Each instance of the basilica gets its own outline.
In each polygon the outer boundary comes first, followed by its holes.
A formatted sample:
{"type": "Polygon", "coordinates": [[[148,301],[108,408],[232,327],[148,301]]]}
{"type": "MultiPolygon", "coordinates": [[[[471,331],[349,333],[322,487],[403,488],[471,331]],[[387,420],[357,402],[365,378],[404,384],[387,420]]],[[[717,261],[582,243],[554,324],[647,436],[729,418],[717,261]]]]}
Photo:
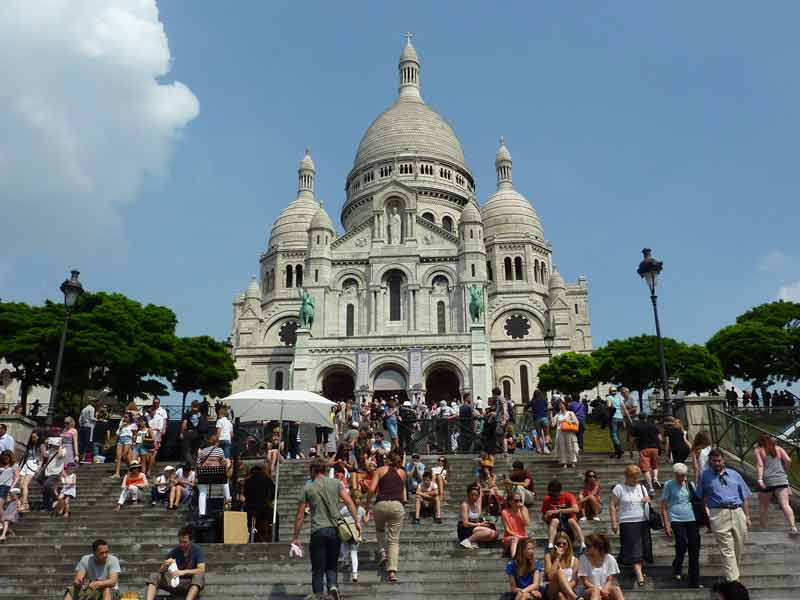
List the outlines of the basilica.
{"type": "Polygon", "coordinates": [[[298,194],[277,217],[260,260],[259,279],[253,278],[245,292],[234,297],[231,344],[238,375],[233,391],[258,387],[314,390],[335,401],[352,397],[362,401],[389,393],[417,401],[451,400],[466,391],[484,405],[494,386],[518,402],[526,401],[536,387],[538,369],[550,355],[568,351],[589,352],[592,346],[586,277],[567,285],[554,265],[553,248],[531,203],[513,186],[511,153],[502,138],[495,158],[497,189],[481,204],[475,194],[475,182],[454,129],[421,96],[420,60],[409,36],[399,59],[399,92],[393,103],[372,122],[362,137],[345,182],[345,198],[340,217],[343,233],[339,235],[323,205],[315,196],[315,166],[308,150],[298,165],[298,194]]]}

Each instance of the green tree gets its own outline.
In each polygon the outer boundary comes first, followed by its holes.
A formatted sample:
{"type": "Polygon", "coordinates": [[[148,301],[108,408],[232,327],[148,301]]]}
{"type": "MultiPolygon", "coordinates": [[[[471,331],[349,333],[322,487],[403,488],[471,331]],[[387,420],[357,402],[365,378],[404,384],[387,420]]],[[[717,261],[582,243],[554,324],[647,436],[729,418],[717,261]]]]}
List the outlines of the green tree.
{"type": "Polygon", "coordinates": [[[181,415],[185,412],[186,396],[191,392],[198,392],[202,394],[219,397],[230,394],[232,381],[238,376],[230,355],[223,343],[219,342],[208,336],[197,337],[184,337],[177,340],[174,350],[174,367],[169,377],[172,387],[183,395],[181,415]]]}
{"type": "Polygon", "coordinates": [[[673,370],[669,371],[671,378],[676,381],[675,390],[682,390],[688,393],[693,392],[699,393],[712,391],[716,389],[722,384],[724,377],[723,369],[718,358],[710,352],[704,346],[679,343],[672,358],[670,366],[673,370]]]}
{"type": "Polygon", "coordinates": [[[578,394],[583,391],[595,387],[598,383],[596,363],[591,355],[573,352],[567,352],[555,356],[547,363],[540,367],[538,373],[539,387],[544,390],[558,390],[570,394],[578,394]]]}
{"type": "Polygon", "coordinates": [[[758,306],[737,317],[736,323],[722,328],[706,344],[707,348],[718,357],[726,375],[749,381],[757,388],[762,388],[778,381],[792,382],[800,379],[800,303],[779,301],[758,306]]]}
{"type": "Polygon", "coordinates": [[[36,386],[49,386],[52,381],[52,375],[63,322],[63,307],[50,303],[40,307],[33,307],[23,303],[0,303],[0,356],[10,363],[11,377],[20,382],[20,394],[23,411],[27,412],[27,396],[30,389],[36,386]]]}

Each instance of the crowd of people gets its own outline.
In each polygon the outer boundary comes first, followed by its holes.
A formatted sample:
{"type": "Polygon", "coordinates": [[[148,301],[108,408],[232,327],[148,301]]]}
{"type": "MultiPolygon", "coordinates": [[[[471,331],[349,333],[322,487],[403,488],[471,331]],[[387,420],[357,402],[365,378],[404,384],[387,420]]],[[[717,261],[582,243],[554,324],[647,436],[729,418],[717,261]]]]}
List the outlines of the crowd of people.
{"type": "MultiPolygon", "coordinates": [[[[725,467],[724,457],[703,431],[690,442],[681,420],[673,419],[665,429],[638,416],[626,389],[611,389],[603,408],[617,459],[624,455],[623,445],[637,448],[638,462],[627,465],[619,481],[609,483],[606,497],[596,470],[586,469],[579,489],[565,490],[560,478],[551,479],[540,502],[532,473],[514,453],[519,448],[550,455],[565,471],[578,467],[588,411],[586,399],[555,394],[549,400],[537,389],[526,408],[528,418],[516,427],[514,406],[495,388],[484,411],[466,394],[456,405],[414,406],[392,397],[359,405],[352,400],[334,406],[329,427],[319,427],[306,455],[312,459],[307,484],[300,490],[291,547],[300,548],[299,534],[306,518],[311,525],[312,598],[338,598],[339,557],[344,557],[353,583],[358,581],[359,543],[368,524],[374,524],[378,545],[376,557],[390,583],[400,581],[400,542],[405,519],[419,526],[425,518],[442,524],[452,476],[446,453],[480,451],[473,477],[459,506],[455,536],[464,551],[497,544],[507,559],[508,590],[516,599],[621,600],[624,594],[617,580],[621,567],[630,567],[636,586],[647,584],[646,565],[653,562],[652,530],[659,528],[674,542],[673,576],[682,581],[684,560],[688,553],[687,585],[701,588],[699,559],[703,528],[712,531],[720,550],[726,582],[737,582],[746,535],[751,524],[748,499],[752,492],[738,473],[725,467]],[[403,428],[420,433],[422,420],[450,422],[442,438],[435,429],[423,448],[434,449],[443,441],[445,451],[430,464],[414,450],[414,437],[404,437],[403,428]],[[612,533],[619,535],[619,549],[614,554],[606,532],[584,533],[587,522],[598,521],[607,510],[612,533]],[[534,522],[541,522],[545,552],[537,558],[534,522]],[[507,456],[510,470],[497,474],[495,456],[507,456]],[[672,477],[663,478],[664,463],[671,463],[672,477]],[[344,523],[353,535],[345,541],[340,532],[344,523]]],[[[39,482],[43,496],[40,509],[68,519],[76,496],[81,462],[91,462],[110,447],[121,491],[114,510],[147,500],[170,511],[191,504],[201,518],[206,514],[210,487],[218,483],[226,507],[238,499],[248,514],[248,528],[259,541],[279,539],[271,520],[275,489],[272,479],[284,460],[301,456],[298,424],[264,423],[265,461],[235,474],[232,456],[233,426],[224,405],[215,406],[212,420],[208,403],[193,402],[182,417],[178,434],[182,464],[159,466],[156,459],[167,432],[167,415],[157,401],[146,407],[128,406],[116,428],[109,425],[107,412],[93,401],[82,410],[77,421],[67,416],[59,433],[34,431],[19,462],[4,427],[0,426],[0,543],[12,534],[14,521],[31,508],[30,482],[39,482]]],[[[760,525],[766,528],[770,499],[777,500],[792,533],[798,532],[790,504],[787,472],[792,458],[766,434],[758,440],[756,451],[760,525]]],[[[188,598],[197,598],[204,587],[205,563],[200,549],[183,529],[179,546],[146,582],[146,599],[154,598],[157,589],[176,590],[188,598]]],[[[74,586],[65,594],[77,598],[76,591],[96,582],[97,600],[111,599],[118,588],[119,564],[101,539],[77,565],[74,586]]],[[[736,594],[735,586],[719,593],[736,594]]]]}

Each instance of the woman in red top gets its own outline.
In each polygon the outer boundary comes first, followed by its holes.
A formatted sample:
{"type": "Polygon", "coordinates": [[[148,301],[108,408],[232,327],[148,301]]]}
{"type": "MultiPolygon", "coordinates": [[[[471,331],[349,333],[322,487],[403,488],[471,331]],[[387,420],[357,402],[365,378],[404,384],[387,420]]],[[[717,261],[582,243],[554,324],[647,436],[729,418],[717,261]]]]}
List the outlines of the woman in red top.
{"type": "Polygon", "coordinates": [[[577,520],[577,515],[579,510],[577,498],[569,492],[562,492],[562,483],[557,479],[552,479],[548,485],[548,494],[544,499],[541,510],[543,521],[548,527],[548,550],[553,549],[553,543],[560,526],[564,531],[567,527],[574,533],[574,539],[579,540],[582,554],[585,549],[584,536],[577,520]]]}
{"type": "Polygon", "coordinates": [[[515,556],[518,543],[528,537],[527,527],[530,523],[530,516],[528,510],[524,505],[522,496],[518,491],[514,491],[509,498],[509,507],[502,511],[501,516],[505,530],[503,540],[504,548],[510,551],[511,557],[515,556]]]}
{"type": "Polygon", "coordinates": [[[128,468],[128,474],[122,479],[122,490],[117,505],[114,510],[118,512],[129,498],[133,502],[138,503],[142,494],[143,489],[148,485],[147,479],[142,470],[141,464],[137,461],[133,461],[128,468]]]}
{"type": "Polygon", "coordinates": [[[599,515],[602,510],[602,501],[600,495],[601,486],[600,486],[596,472],[592,470],[586,470],[584,477],[584,486],[578,497],[578,502],[581,514],[580,521],[584,521],[588,519],[599,521],[599,515]]]}

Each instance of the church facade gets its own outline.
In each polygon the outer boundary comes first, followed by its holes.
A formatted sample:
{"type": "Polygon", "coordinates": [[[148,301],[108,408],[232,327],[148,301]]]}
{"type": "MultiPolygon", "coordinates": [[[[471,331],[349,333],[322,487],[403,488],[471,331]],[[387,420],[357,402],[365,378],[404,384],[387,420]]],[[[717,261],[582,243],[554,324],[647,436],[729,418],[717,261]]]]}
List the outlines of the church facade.
{"type": "Polygon", "coordinates": [[[549,359],[544,337],[549,331],[553,354],[568,351],[589,352],[592,348],[587,279],[566,284],[554,265],[552,244],[546,239],[535,208],[512,184],[512,156],[502,139],[496,155],[497,188],[481,206],[475,195],[475,182],[456,134],[445,120],[423,101],[420,91],[420,61],[409,38],[399,60],[399,93],[394,103],[373,121],[361,140],[345,184],[346,196],[340,217],[344,233],[338,236],[329,215],[314,193],[315,166],[308,151],[299,163],[297,197],[280,213],[271,230],[268,246],[260,258],[259,276],[233,302],[232,352],[239,375],[233,391],[257,387],[310,389],[335,400],[356,396],[361,400],[389,393],[432,402],[469,392],[485,401],[495,385],[517,401],[526,401],[536,387],[538,368],[549,359]],[[483,308],[475,320],[470,314],[470,290],[482,299],[483,308]],[[302,297],[313,307],[313,321],[300,323],[302,297]]]}

